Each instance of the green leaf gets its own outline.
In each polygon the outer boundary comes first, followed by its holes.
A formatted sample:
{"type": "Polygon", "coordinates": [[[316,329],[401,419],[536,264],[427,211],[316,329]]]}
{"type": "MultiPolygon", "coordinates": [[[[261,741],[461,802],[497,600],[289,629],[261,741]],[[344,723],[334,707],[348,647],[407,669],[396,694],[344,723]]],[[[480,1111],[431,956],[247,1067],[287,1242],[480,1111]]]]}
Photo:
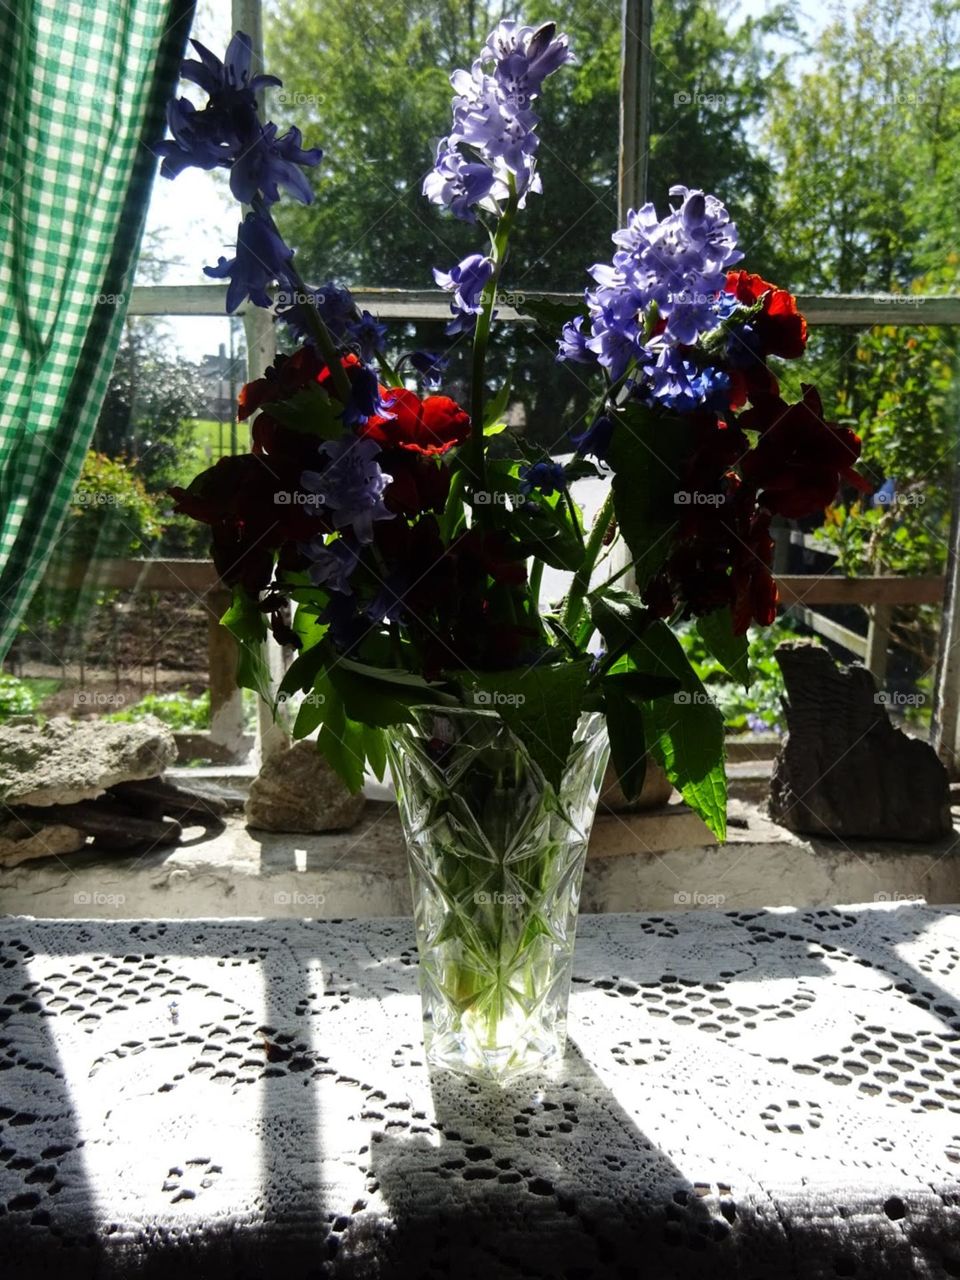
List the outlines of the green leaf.
{"type": "Polygon", "coordinates": [[[644,706],[646,738],[652,753],[687,802],[704,820],[720,841],[726,836],[726,778],[724,764],[724,734],[723,717],[691,667],[675,635],[664,623],[658,621],[648,629],[641,644],[634,648],[630,655],[639,669],[653,675],[674,677],[682,688],[670,697],[658,698],[644,706]]]}
{"type": "Polygon", "coordinates": [[[321,642],[299,653],[285,673],[279,687],[278,698],[283,700],[299,691],[308,691],[312,689],[318,677],[330,659],[330,650],[321,642]]]}
{"type": "Polygon", "coordinates": [[[481,709],[495,710],[524,745],[550,785],[558,789],[561,783],[576,726],[581,713],[590,662],[585,659],[574,663],[517,669],[496,673],[480,673],[467,682],[472,694],[474,705],[481,709]]]}
{"type": "Polygon", "coordinates": [[[363,726],[363,741],[368,764],[371,770],[379,781],[383,781],[387,763],[386,748],[386,736],[383,730],[369,726],[363,726]]]}
{"type": "Polygon", "coordinates": [[[318,687],[307,693],[301,704],[291,733],[296,740],[310,736],[325,720],[327,713],[327,700],[330,695],[326,690],[327,681],[318,681],[318,687]]]}
{"type": "Polygon", "coordinates": [[[363,727],[346,718],[342,702],[334,698],[328,705],[327,714],[317,740],[317,746],[328,762],[349,789],[355,793],[361,791],[363,784],[365,759],[363,727]]]}
{"type": "Polygon", "coordinates": [[[573,304],[558,301],[540,296],[524,297],[523,303],[515,302],[515,308],[519,314],[527,316],[533,319],[536,327],[546,332],[553,338],[557,337],[565,324],[580,315],[584,314],[585,308],[582,302],[573,304]]]}
{"type": "Polygon", "coordinates": [[[728,605],[696,620],[697,629],[707,648],[731,677],[749,691],[751,680],[748,660],[749,647],[746,635],[735,635],[733,631],[731,611],[728,605]]]}
{"type": "Polygon", "coordinates": [[[386,684],[350,670],[342,662],[329,667],[327,674],[331,684],[341,700],[348,717],[362,725],[383,728],[414,720],[408,708],[412,703],[398,699],[386,684]]]}
{"type": "Polygon", "coordinates": [[[238,655],[236,681],[240,688],[248,688],[258,693],[268,704],[273,702],[272,681],[263,648],[267,634],[266,620],[256,601],[240,586],[234,588],[232,603],[220,620],[238,641],[238,655]]]}
{"type": "Polygon", "coordinates": [[[674,497],[683,489],[680,478],[681,462],[688,449],[691,429],[682,417],[656,413],[641,406],[631,405],[616,411],[610,450],[610,463],[614,470],[612,483],[616,516],[620,530],[634,559],[637,590],[642,591],[672,550],[679,509],[674,497]]]}
{"type": "Polygon", "coordinates": [[[635,670],[614,671],[605,676],[602,682],[606,698],[607,692],[614,697],[625,694],[632,698],[647,701],[666,696],[671,696],[682,689],[680,683],[673,675],[656,675],[635,670]]]}
{"type": "Polygon", "coordinates": [[[622,652],[640,641],[649,624],[650,614],[640,597],[635,593],[619,588],[610,588],[601,596],[591,601],[590,610],[593,623],[603,638],[608,652],[622,652]]]}
{"type": "Polygon", "coordinates": [[[495,422],[491,425],[485,427],[483,433],[485,437],[492,437],[503,433],[507,428],[506,422],[495,422]]]}
{"type": "Polygon", "coordinates": [[[643,711],[628,698],[624,698],[604,688],[604,709],[610,742],[611,756],[621,789],[627,800],[632,801],[638,798],[642,789],[646,771],[646,749],[643,711]]]}
{"type": "Polygon", "coordinates": [[[289,428],[327,440],[339,438],[344,429],[341,416],[342,410],[320,386],[314,384],[281,401],[272,401],[264,407],[269,416],[289,428]]]}
{"type": "MultiPolygon", "coordinates": [[[[511,392],[511,384],[509,378],[496,395],[487,405],[484,412],[483,425],[483,431],[484,435],[496,434],[491,428],[501,420],[506,410],[511,392]]],[[[502,430],[507,424],[503,424],[502,430]]]]}
{"type": "Polygon", "coordinates": [[[516,538],[525,554],[536,556],[552,567],[574,573],[582,564],[585,552],[581,516],[575,505],[569,502],[561,491],[550,495],[537,495],[532,506],[519,505],[509,514],[509,529],[516,538]]]}

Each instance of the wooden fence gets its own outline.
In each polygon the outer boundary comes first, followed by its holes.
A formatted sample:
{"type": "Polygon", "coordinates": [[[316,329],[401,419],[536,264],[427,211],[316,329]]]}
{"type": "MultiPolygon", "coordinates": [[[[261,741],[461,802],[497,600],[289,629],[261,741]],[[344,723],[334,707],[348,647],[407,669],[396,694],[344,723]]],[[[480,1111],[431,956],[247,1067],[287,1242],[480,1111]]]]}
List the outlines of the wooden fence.
{"type": "MultiPolygon", "coordinates": [[[[205,609],[208,619],[207,635],[211,713],[211,741],[226,751],[236,750],[243,739],[243,717],[241,696],[234,683],[237,652],[233,636],[217,622],[229,603],[229,595],[219,582],[211,560],[168,560],[104,559],[85,564],[77,562],[51,571],[47,583],[58,588],[96,587],[186,593],[205,609]]],[[[801,619],[811,618],[815,630],[863,658],[880,681],[885,660],[887,630],[876,630],[872,638],[860,636],[813,611],[815,605],[857,604],[872,611],[874,623],[879,610],[889,611],[897,605],[938,604],[944,599],[945,579],[938,575],[910,577],[872,576],[850,579],[837,576],[777,574],[782,607],[790,607],[801,619]]]]}

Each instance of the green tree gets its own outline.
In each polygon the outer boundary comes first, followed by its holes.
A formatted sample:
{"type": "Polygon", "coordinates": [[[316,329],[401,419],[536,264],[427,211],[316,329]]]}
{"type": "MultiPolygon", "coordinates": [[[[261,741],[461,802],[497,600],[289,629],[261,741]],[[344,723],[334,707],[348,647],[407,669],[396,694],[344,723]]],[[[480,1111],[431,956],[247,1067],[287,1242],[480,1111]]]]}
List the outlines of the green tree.
{"type": "MultiPolygon", "coordinates": [[[[285,82],[274,98],[272,116],[302,124],[308,142],[325,146],[314,205],[281,209],[282,227],[308,279],[335,277],[352,285],[431,288],[431,266],[446,268],[483,245],[484,232],[441,213],[420,195],[436,139],[449,127],[452,70],[471,65],[487,33],[505,13],[504,5],[475,0],[417,0],[404,6],[403,20],[375,0],[321,0],[310,7],[281,0],[267,29],[267,63],[285,82]]],[[[734,0],[679,0],[655,6],[653,132],[649,191],[662,211],[672,183],[714,189],[755,232],[772,206],[772,169],[757,153],[749,135],[783,66],[766,48],[771,33],[792,30],[792,5],[778,5],[767,17],[733,28],[734,0]]],[[[556,18],[569,35],[579,63],[552,78],[541,102],[540,162],[545,194],[530,198],[513,245],[504,283],[507,291],[580,290],[588,283],[588,266],[611,255],[610,235],[615,228],[620,54],[619,6],[580,5],[559,14],[554,0],[532,0],[524,11],[528,23],[556,18]]],[[[585,412],[592,396],[576,369],[557,368],[554,348],[528,330],[499,345],[500,370],[526,407],[529,432],[546,445],[559,441],[563,421],[585,412]]],[[[395,341],[446,346],[440,325],[405,330],[395,341]]],[[[455,388],[468,343],[459,341],[450,373],[455,388]]],[[[770,256],[762,242],[755,246],[754,267],[770,270],[770,256]]]]}
{"type": "MultiPolygon", "coordinates": [[[[779,79],[774,86],[765,136],[780,171],[778,206],[769,236],[792,288],[810,291],[908,293],[921,273],[942,267],[955,238],[960,132],[960,24],[956,5],[933,0],[871,0],[854,7],[836,4],[834,17],[815,42],[807,69],[791,80],[779,79]]],[[[816,360],[813,380],[820,386],[829,409],[837,406],[859,421],[877,387],[864,398],[856,332],[815,332],[811,348],[816,360]]],[[[938,277],[941,288],[952,287],[948,277],[938,277]]]]}

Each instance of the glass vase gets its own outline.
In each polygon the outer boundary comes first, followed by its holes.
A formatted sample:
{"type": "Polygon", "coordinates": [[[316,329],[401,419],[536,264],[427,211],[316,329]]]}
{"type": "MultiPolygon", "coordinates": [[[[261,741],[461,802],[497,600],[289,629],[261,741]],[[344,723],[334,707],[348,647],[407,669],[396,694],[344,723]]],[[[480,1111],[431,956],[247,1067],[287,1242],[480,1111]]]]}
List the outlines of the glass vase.
{"type": "Polygon", "coordinates": [[[419,961],[426,1051],[429,1063],[467,1075],[505,1079],[550,1066],[563,1057],[572,962],[584,860],[609,752],[604,718],[594,712],[581,717],[558,791],[548,783],[527,750],[494,710],[418,708],[415,722],[393,730],[389,753],[408,850],[419,961]]]}

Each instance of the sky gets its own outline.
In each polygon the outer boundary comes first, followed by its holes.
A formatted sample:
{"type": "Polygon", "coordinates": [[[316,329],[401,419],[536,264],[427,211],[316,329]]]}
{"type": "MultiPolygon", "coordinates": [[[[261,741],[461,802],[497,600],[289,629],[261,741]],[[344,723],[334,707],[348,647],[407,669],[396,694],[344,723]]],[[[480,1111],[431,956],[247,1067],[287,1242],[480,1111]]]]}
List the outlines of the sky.
{"type": "MultiPolygon", "coordinates": [[[[215,263],[221,254],[227,254],[236,234],[238,211],[221,177],[197,170],[186,170],[174,182],[157,176],[148,213],[142,256],[163,265],[151,269],[150,282],[169,284],[198,284],[207,282],[201,267],[215,263]],[[160,270],[159,278],[152,274],[154,269],[160,270]]],[[[215,352],[221,342],[229,349],[229,324],[226,318],[171,318],[167,323],[170,342],[184,359],[198,360],[202,353],[215,352]]],[[[217,54],[222,53],[231,33],[230,0],[201,0],[192,33],[217,54]]],[[[808,36],[815,35],[828,19],[832,5],[826,0],[801,0],[801,23],[808,36]]],[[[737,19],[758,16],[771,7],[773,0],[738,0],[737,19]]],[[[136,283],[147,283],[146,272],[142,271],[136,283]]],[[[655,4],[671,0],[654,0],[655,4]]]]}

